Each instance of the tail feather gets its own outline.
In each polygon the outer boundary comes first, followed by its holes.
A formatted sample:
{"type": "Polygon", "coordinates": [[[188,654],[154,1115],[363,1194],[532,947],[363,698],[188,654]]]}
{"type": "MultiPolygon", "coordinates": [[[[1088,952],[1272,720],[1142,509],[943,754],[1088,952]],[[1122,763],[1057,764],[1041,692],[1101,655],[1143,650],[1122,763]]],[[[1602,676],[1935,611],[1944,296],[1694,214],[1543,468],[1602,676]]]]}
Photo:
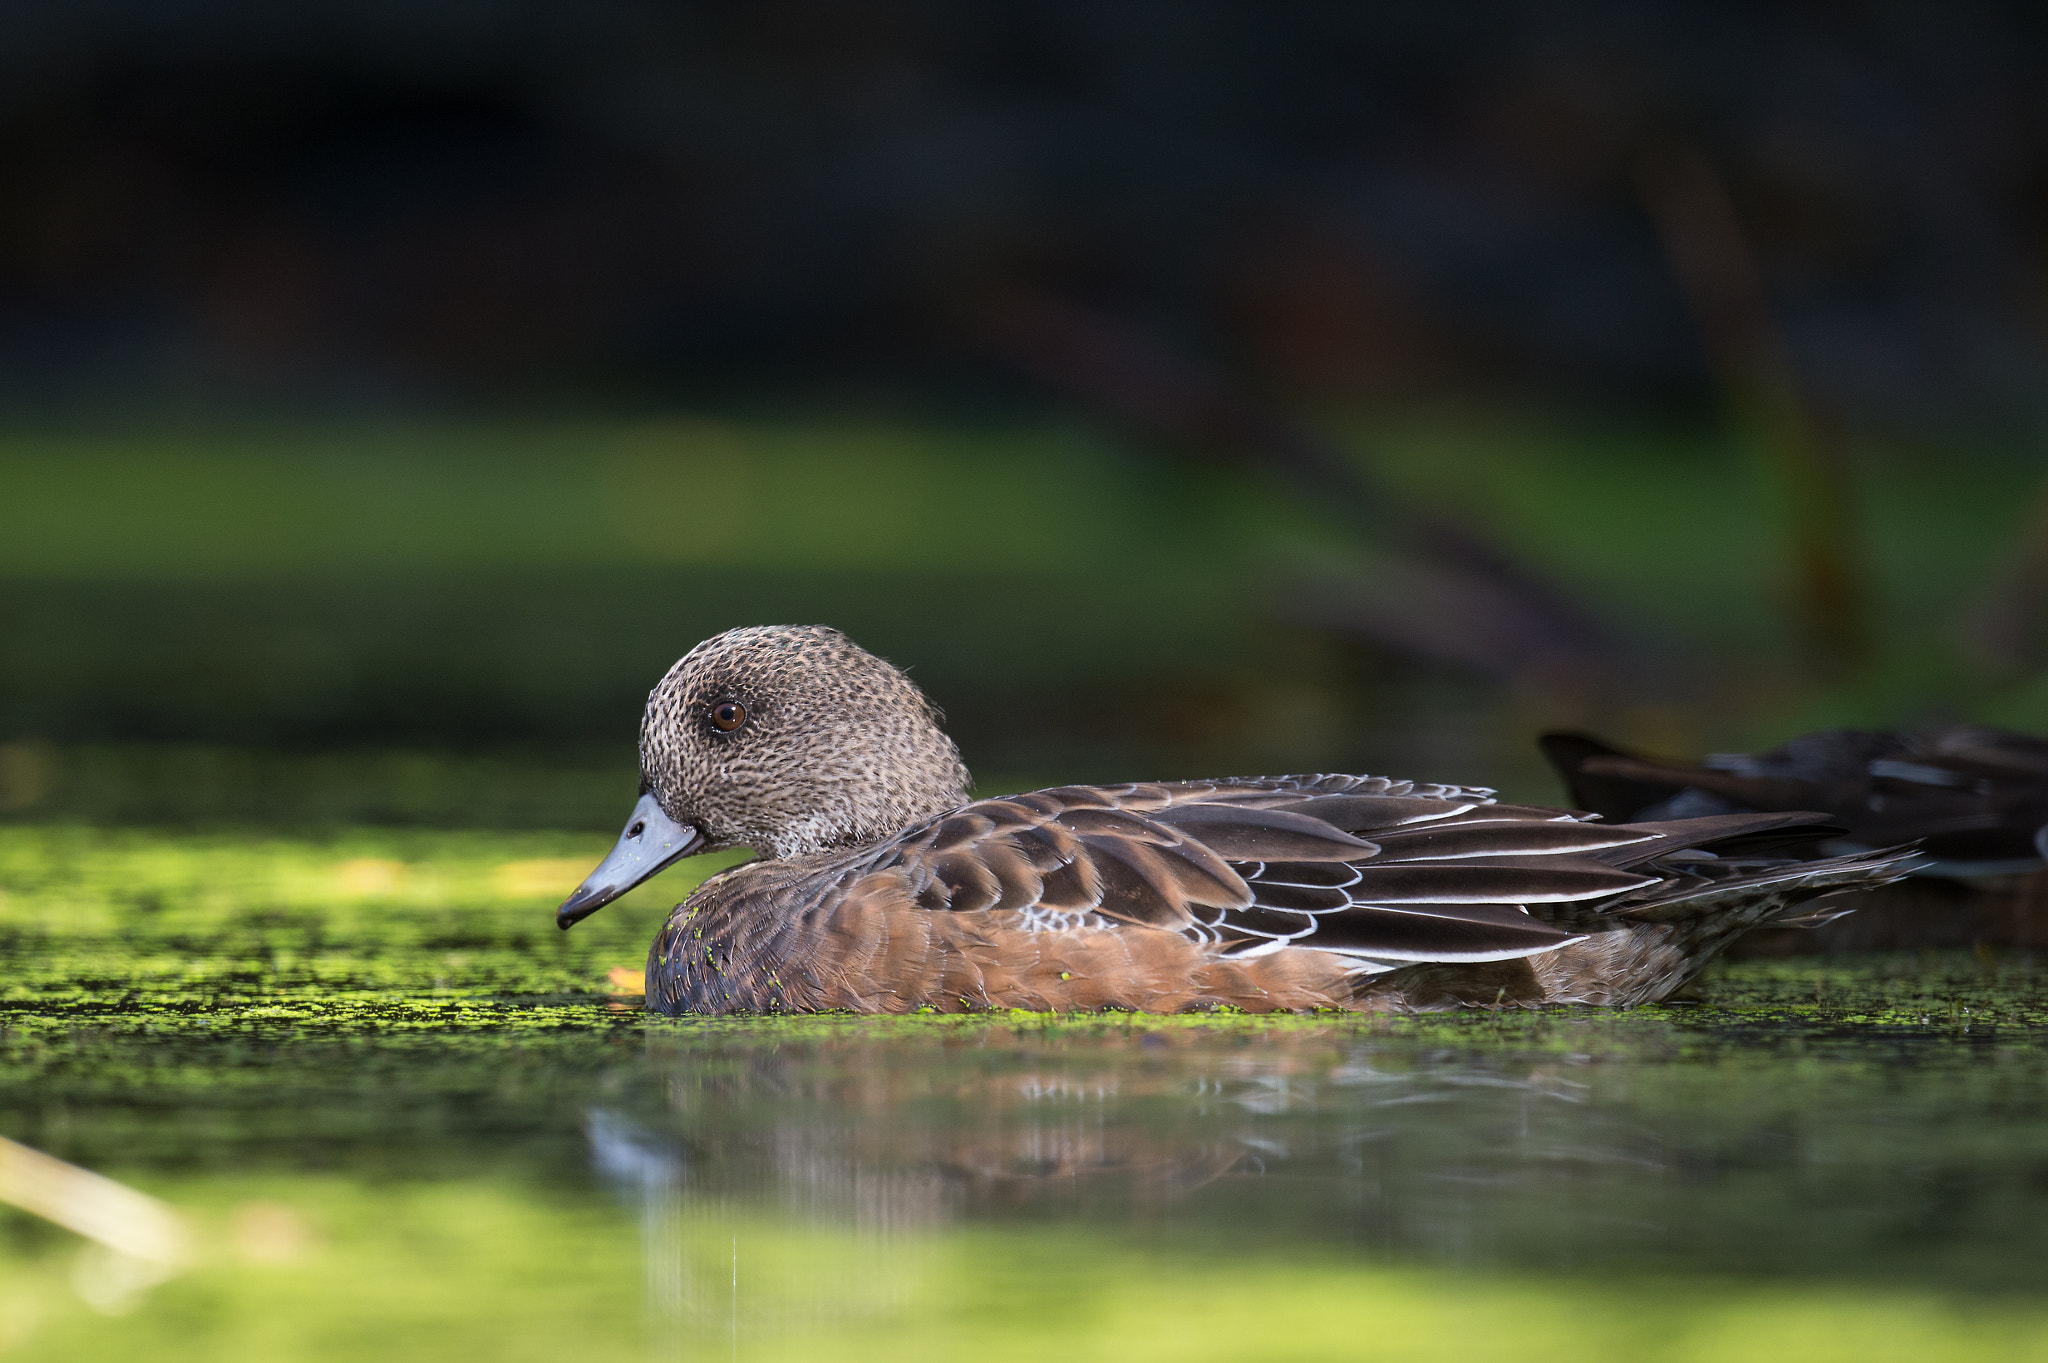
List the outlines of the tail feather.
{"type": "MultiPolygon", "coordinates": [[[[1812,861],[1783,863],[1773,868],[1744,867],[1741,872],[1724,879],[1699,878],[1690,884],[1662,885],[1640,900],[1619,902],[1609,909],[1615,916],[1641,922],[1668,922],[1704,916],[1751,901],[1775,909],[1752,920],[1749,926],[1771,921],[1785,922],[1790,911],[1821,895],[1849,889],[1870,889],[1903,878],[1924,861],[1916,843],[1812,861]]],[[[1849,910],[1845,908],[1818,920],[1822,922],[1849,910]]]]}
{"type": "Polygon", "coordinates": [[[1620,870],[1640,866],[1675,852],[1705,852],[1715,859],[1744,859],[1811,852],[1816,844],[1845,832],[1825,814],[1801,811],[1776,812],[1711,815],[1675,820],[1632,823],[1617,827],[1656,833],[1655,840],[1632,842],[1588,854],[1620,870]]]}

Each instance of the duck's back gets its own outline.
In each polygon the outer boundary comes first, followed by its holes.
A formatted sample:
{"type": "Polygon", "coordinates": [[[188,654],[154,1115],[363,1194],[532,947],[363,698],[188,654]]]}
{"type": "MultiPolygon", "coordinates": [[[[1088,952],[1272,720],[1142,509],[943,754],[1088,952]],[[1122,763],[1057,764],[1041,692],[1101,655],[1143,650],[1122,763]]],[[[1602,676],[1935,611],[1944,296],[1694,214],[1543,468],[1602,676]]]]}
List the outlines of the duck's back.
{"type": "Polygon", "coordinates": [[[800,859],[754,863],[709,881],[671,916],[649,955],[649,1008],[663,1012],[1124,1008],[1154,1012],[1225,1004],[1255,1010],[1585,1001],[1626,1003],[1682,983],[1730,936],[1828,890],[1890,878],[1898,855],[1802,862],[1799,849],[1832,832],[1820,815],[1776,813],[1609,826],[1586,814],[1497,803],[1491,791],[1343,774],[1054,789],[977,801],[872,845],[800,859]]]}

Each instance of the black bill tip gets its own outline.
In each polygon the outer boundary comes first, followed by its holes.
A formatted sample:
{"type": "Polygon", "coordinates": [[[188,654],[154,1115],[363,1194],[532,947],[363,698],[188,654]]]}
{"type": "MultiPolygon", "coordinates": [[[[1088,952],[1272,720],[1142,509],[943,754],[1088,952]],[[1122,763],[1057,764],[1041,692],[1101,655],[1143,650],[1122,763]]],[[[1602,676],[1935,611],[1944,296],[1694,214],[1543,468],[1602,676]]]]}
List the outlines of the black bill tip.
{"type": "Polygon", "coordinates": [[[587,887],[581,887],[557,909],[556,918],[558,928],[565,931],[618,897],[618,893],[588,892],[587,887]]]}
{"type": "Polygon", "coordinates": [[[642,794],[613,850],[557,909],[557,926],[565,930],[704,845],[706,838],[701,830],[692,825],[678,823],[666,814],[652,794],[642,794]]]}

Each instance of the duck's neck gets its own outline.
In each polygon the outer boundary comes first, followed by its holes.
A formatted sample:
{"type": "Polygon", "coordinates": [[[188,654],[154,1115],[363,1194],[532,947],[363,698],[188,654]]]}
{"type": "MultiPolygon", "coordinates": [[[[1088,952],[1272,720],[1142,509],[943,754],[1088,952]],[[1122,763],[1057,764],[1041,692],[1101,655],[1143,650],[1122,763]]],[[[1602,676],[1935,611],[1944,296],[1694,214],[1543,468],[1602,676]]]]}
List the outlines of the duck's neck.
{"type": "Polygon", "coordinates": [[[955,810],[968,801],[963,781],[959,784],[932,784],[917,788],[865,786],[778,829],[769,847],[762,850],[775,860],[788,860],[822,853],[844,851],[876,843],[955,810]]]}

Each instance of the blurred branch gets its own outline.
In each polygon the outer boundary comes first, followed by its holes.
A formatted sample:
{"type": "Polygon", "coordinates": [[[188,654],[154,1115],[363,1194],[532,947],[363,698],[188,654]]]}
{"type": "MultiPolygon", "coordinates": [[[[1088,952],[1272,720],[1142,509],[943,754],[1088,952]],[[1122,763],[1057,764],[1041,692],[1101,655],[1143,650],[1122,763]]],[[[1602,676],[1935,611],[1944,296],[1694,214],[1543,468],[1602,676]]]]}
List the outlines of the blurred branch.
{"type": "Polygon", "coordinates": [[[1352,454],[1261,401],[1214,367],[1202,364],[1125,318],[1036,290],[1008,289],[987,298],[976,323],[983,342],[1014,365],[1166,448],[1237,467],[1268,480],[1347,533],[1378,544],[1400,557],[1401,571],[1311,593],[1298,604],[1322,623],[1363,633],[1404,651],[1494,670],[1587,671],[1611,650],[1610,641],[1588,612],[1473,528],[1385,483],[1359,464],[1352,454]]]}
{"type": "Polygon", "coordinates": [[[93,1242],[74,1268],[71,1284],[88,1305],[106,1314],[124,1314],[142,1293],[190,1267],[195,1257],[191,1233],[183,1218],[169,1206],[130,1187],[8,1139],[0,1138],[0,1202],[40,1216],[93,1242]]]}
{"type": "Polygon", "coordinates": [[[191,1256],[190,1234],[178,1214],[161,1202],[127,1186],[8,1139],[0,1138],[0,1200],[42,1217],[121,1254],[174,1270],[183,1267],[191,1256]]]}
{"type": "Polygon", "coordinates": [[[1704,156],[1687,147],[1645,159],[1640,178],[1641,193],[1660,234],[1667,257],[1694,314],[1734,423],[1752,442],[1765,474],[1783,503],[1792,539],[1794,611],[1802,640],[1820,668],[1843,673],[1869,656],[1867,580],[1854,525],[1854,500],[1847,463],[1835,432],[1818,420],[1803,392],[1781,331],[1772,315],[1760,268],[1721,177],[1704,156]]]}

